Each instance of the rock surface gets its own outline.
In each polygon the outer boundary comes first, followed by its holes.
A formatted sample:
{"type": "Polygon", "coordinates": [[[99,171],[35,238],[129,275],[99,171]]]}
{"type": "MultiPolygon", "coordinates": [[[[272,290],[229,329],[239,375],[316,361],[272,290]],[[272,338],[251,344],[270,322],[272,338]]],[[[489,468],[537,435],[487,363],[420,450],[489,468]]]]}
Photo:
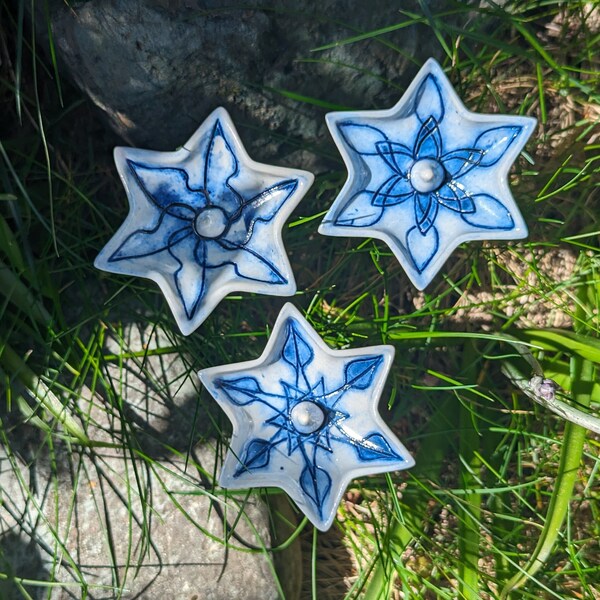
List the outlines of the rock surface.
{"type": "MultiPolygon", "coordinates": [[[[153,353],[154,349],[170,346],[165,336],[132,325],[117,342],[114,338],[105,347],[105,354],[123,358],[108,359],[105,375],[114,390],[114,396],[102,398],[96,394],[79,403],[89,417],[88,434],[95,441],[110,444],[127,439],[127,454],[114,447],[68,452],[57,443],[53,451],[34,436],[29,444],[16,429],[8,447],[16,452],[11,454],[0,444],[0,571],[31,580],[58,582],[50,595],[55,600],[81,598],[85,588],[89,598],[99,600],[120,597],[128,599],[176,598],[185,600],[274,599],[280,597],[269,548],[272,541],[266,507],[256,499],[225,495],[224,491],[212,485],[217,450],[213,442],[193,443],[203,436],[196,424],[204,420],[197,410],[198,394],[195,377],[176,354],[153,353]],[[227,546],[222,541],[229,535],[227,546]]],[[[8,600],[22,597],[14,582],[0,580],[0,597],[8,600]]],[[[27,592],[35,598],[46,598],[47,588],[26,584],[27,592]]]]}
{"type": "MultiPolygon", "coordinates": [[[[245,2],[242,7],[227,7],[215,0],[92,0],[69,3],[59,0],[48,1],[57,53],[68,73],[107,116],[111,125],[130,145],[169,150],[181,145],[217,105],[225,106],[245,130],[243,137],[254,157],[261,160],[292,153],[299,145],[320,142],[327,135],[323,115],[329,110],[346,108],[384,108],[393,105],[424,59],[440,54],[439,45],[428,27],[415,25],[389,32],[384,36],[316,51],[318,47],[409,20],[398,9],[419,11],[417,0],[397,4],[388,0],[352,1],[345,0],[245,2]],[[266,144],[261,128],[276,132],[266,144]],[[316,100],[301,103],[291,95],[296,94],[316,100]]],[[[309,166],[308,152],[295,155],[297,166],[309,166]]],[[[427,3],[432,13],[444,4],[444,0],[434,0],[427,3]]],[[[48,29],[40,23],[37,31],[48,29]]]]}

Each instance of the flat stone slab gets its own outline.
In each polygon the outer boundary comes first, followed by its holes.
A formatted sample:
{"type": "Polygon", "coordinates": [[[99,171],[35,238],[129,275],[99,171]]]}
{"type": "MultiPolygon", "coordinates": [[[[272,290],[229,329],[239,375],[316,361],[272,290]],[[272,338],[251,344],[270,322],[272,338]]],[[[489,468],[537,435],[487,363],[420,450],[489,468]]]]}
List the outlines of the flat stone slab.
{"type": "MultiPolygon", "coordinates": [[[[162,335],[151,334],[132,325],[124,334],[125,341],[109,341],[105,354],[125,355],[126,359],[109,361],[105,374],[116,392],[112,398],[93,397],[81,401],[81,406],[90,416],[88,435],[95,441],[110,444],[120,439],[127,440],[125,454],[121,448],[99,447],[92,451],[75,448],[71,453],[55,442],[54,457],[46,445],[13,455],[0,445],[0,571],[28,579],[51,583],[50,597],[56,600],[80,598],[85,591],[91,599],[134,598],[181,598],[189,600],[272,599],[281,597],[270,552],[271,538],[266,508],[256,497],[232,496],[212,486],[217,450],[215,443],[196,444],[188,454],[186,449],[194,423],[189,414],[195,410],[199,392],[194,377],[177,354],[153,354],[154,349],[168,342],[162,335]],[[138,355],[144,348],[149,354],[142,360],[138,355]]],[[[0,582],[0,598],[23,597],[11,581],[0,582]]],[[[27,591],[35,598],[46,598],[47,588],[26,584],[27,591]]]]}

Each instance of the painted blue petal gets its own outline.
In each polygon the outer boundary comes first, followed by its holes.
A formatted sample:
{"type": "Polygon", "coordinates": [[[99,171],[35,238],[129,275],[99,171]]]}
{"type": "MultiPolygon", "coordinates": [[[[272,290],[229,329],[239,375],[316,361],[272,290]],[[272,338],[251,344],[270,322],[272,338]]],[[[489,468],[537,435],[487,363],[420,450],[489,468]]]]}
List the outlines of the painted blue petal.
{"type": "Polygon", "coordinates": [[[438,161],[442,153],[442,140],[440,135],[438,121],[433,117],[429,117],[421,126],[416,138],[414,150],[414,154],[416,159],[431,158],[438,161]]]}
{"type": "Polygon", "coordinates": [[[420,121],[424,122],[431,117],[435,118],[438,122],[442,120],[445,112],[441,89],[437,79],[432,74],[428,74],[426,78],[421,83],[415,95],[415,112],[420,121]]]}
{"type": "Polygon", "coordinates": [[[378,142],[376,145],[377,152],[382,159],[387,163],[394,172],[403,177],[406,177],[414,161],[412,150],[403,144],[386,141],[384,142],[378,142]]]}
{"type": "Polygon", "coordinates": [[[441,161],[446,171],[450,177],[457,179],[461,177],[479,165],[483,157],[483,151],[472,148],[462,148],[445,154],[441,157],[441,161]]]}
{"type": "Polygon", "coordinates": [[[371,201],[372,205],[386,207],[396,205],[404,202],[415,194],[414,190],[407,179],[399,175],[395,175],[389,179],[374,193],[371,201]]]}
{"type": "Polygon", "coordinates": [[[383,356],[372,356],[353,360],[346,365],[344,371],[344,385],[361,390],[367,389],[372,383],[379,368],[383,361],[383,356]]]}
{"type": "Polygon", "coordinates": [[[243,209],[246,211],[252,210],[257,218],[267,221],[271,219],[277,212],[285,201],[294,193],[298,186],[298,180],[292,179],[280,182],[271,186],[250,199],[244,202],[243,209]]]}
{"type": "Polygon", "coordinates": [[[432,194],[428,193],[424,194],[420,193],[415,193],[415,217],[418,228],[422,234],[426,234],[433,225],[437,216],[439,206],[437,202],[437,198],[432,194]]]}
{"type": "Polygon", "coordinates": [[[496,164],[521,133],[523,127],[517,126],[500,126],[486,131],[479,135],[476,140],[474,146],[483,152],[483,156],[479,166],[488,167],[496,164]]]}
{"type": "Polygon", "coordinates": [[[206,292],[206,244],[195,236],[191,235],[175,244],[170,246],[168,250],[171,256],[180,264],[174,274],[175,283],[178,294],[186,313],[188,320],[193,318],[206,292]]]}
{"type": "Polygon", "coordinates": [[[376,192],[363,190],[353,196],[338,214],[335,220],[335,224],[340,226],[367,227],[372,225],[378,222],[383,214],[383,207],[373,205],[373,198],[376,192]]]}
{"type": "Polygon", "coordinates": [[[281,273],[275,264],[255,250],[246,245],[238,243],[228,239],[221,239],[219,240],[212,240],[208,243],[213,246],[218,246],[222,249],[231,254],[228,256],[224,254],[222,264],[231,264],[238,276],[251,280],[268,283],[276,285],[288,283],[288,279],[281,273]]]}
{"type": "Polygon", "coordinates": [[[218,206],[230,214],[235,214],[239,209],[242,203],[242,198],[236,190],[228,183],[239,171],[239,166],[233,148],[226,138],[221,123],[217,120],[213,129],[206,153],[204,174],[205,186],[210,203],[218,206]]]}
{"type": "Polygon", "coordinates": [[[461,214],[464,221],[474,226],[486,229],[499,230],[509,230],[514,228],[514,221],[509,211],[498,199],[486,194],[478,194],[473,196],[476,209],[472,214],[461,214]]]}
{"type": "Polygon", "coordinates": [[[260,400],[259,394],[264,393],[257,380],[251,376],[249,376],[233,379],[217,379],[215,382],[216,386],[224,390],[229,399],[235,404],[239,406],[244,406],[260,400]]]}
{"type": "Polygon", "coordinates": [[[366,436],[362,439],[356,441],[355,448],[360,459],[365,461],[384,460],[403,460],[391,447],[388,442],[382,434],[375,432],[366,436]]]}
{"type": "Polygon", "coordinates": [[[330,492],[332,484],[332,480],[328,473],[323,469],[315,465],[307,465],[303,470],[300,477],[300,485],[307,496],[314,504],[317,508],[320,516],[322,514],[322,509],[325,501],[330,492]]]}
{"type": "Polygon", "coordinates": [[[357,153],[365,155],[373,155],[378,154],[376,144],[388,140],[387,136],[380,130],[372,126],[349,121],[345,121],[337,124],[338,129],[346,143],[357,153]]]}
{"type": "Polygon", "coordinates": [[[270,460],[270,452],[273,446],[272,442],[263,439],[255,438],[248,443],[243,456],[240,461],[240,466],[234,474],[234,478],[249,470],[259,469],[268,465],[270,460]]]}
{"type": "Polygon", "coordinates": [[[111,262],[139,258],[153,255],[168,249],[174,243],[176,243],[185,237],[194,235],[192,228],[188,223],[170,215],[166,212],[162,212],[155,226],[150,229],[138,229],[129,235],[109,258],[107,262],[111,262]]]}
{"type": "Polygon", "coordinates": [[[314,355],[312,348],[304,339],[294,322],[290,320],[287,329],[287,337],[283,346],[282,355],[283,360],[296,369],[303,368],[312,362],[314,355]]]}
{"type": "Polygon", "coordinates": [[[167,210],[174,206],[172,215],[181,218],[193,218],[194,210],[204,207],[206,203],[206,197],[202,190],[194,190],[190,188],[188,173],[183,169],[160,167],[152,167],[128,160],[127,163],[139,185],[151,202],[160,209],[167,210]],[[182,211],[182,206],[191,207],[185,214],[176,214],[182,211]]]}
{"type": "Polygon", "coordinates": [[[238,162],[232,147],[225,137],[221,123],[218,119],[213,128],[207,150],[205,161],[205,188],[210,196],[218,196],[226,185],[228,180],[239,172],[238,162]]]}
{"type": "Polygon", "coordinates": [[[243,220],[233,225],[227,237],[227,239],[242,245],[247,244],[253,234],[255,225],[257,221],[268,222],[275,216],[282,206],[296,190],[298,186],[298,180],[287,180],[278,183],[270,187],[248,200],[242,204],[240,213],[243,217],[243,220]]]}
{"type": "Polygon", "coordinates": [[[475,210],[475,205],[472,196],[466,191],[462,185],[452,180],[433,193],[441,205],[453,211],[460,213],[473,213],[475,210]]]}
{"type": "Polygon", "coordinates": [[[423,272],[428,265],[437,253],[439,246],[439,236],[435,227],[431,227],[426,234],[422,234],[417,227],[413,227],[407,232],[406,241],[407,248],[416,268],[419,273],[423,272]]]}

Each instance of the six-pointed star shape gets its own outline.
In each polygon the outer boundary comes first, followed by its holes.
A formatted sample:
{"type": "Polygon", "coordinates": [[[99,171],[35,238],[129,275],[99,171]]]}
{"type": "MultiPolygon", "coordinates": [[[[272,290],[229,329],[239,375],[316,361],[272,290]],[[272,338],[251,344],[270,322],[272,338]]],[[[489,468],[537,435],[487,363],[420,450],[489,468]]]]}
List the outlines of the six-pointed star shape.
{"type": "Polygon", "coordinates": [[[349,350],[331,350],[299,312],[289,303],[282,309],[263,354],[256,360],[204,369],[199,372],[200,380],[223,409],[233,424],[233,434],[218,482],[222,487],[234,489],[268,486],[282,487],[317,528],[327,531],[335,517],[337,507],[350,480],[356,477],[410,468],[415,462],[405,448],[384,423],[376,409],[394,354],[393,346],[380,346],[349,350]]]}
{"type": "Polygon", "coordinates": [[[145,277],[155,281],[161,288],[182,332],[187,335],[196,329],[228,293],[239,291],[285,296],[293,295],[296,290],[293,274],[282,243],[281,230],[290,214],[312,183],[313,174],[303,171],[261,164],[249,158],[226,110],[220,107],[211,114],[183,147],[174,152],[160,152],[130,148],[115,148],[115,161],[129,200],[130,210],[126,220],[94,261],[97,268],[114,273],[145,277]]]}
{"type": "Polygon", "coordinates": [[[537,120],[528,117],[476,114],[465,108],[438,63],[431,58],[425,64],[398,103],[389,110],[340,112],[327,114],[327,123],[346,164],[349,174],[347,181],[322,222],[318,231],[324,235],[379,238],[387,243],[416,287],[424,290],[459,243],[470,240],[515,239],[526,237],[527,227],[511,195],[507,180],[508,171],[534,129],[537,120]]]}

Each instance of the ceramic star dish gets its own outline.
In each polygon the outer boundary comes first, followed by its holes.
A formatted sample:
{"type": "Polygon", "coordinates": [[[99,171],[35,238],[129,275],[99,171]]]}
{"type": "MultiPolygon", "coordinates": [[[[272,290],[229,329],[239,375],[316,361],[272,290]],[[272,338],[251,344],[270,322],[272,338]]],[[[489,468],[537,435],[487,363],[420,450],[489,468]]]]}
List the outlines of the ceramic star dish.
{"type": "Polygon", "coordinates": [[[424,290],[459,243],[471,240],[516,239],[527,237],[527,227],[511,195],[507,180],[508,171],[534,129],[537,120],[528,117],[476,114],[465,108],[438,63],[431,58],[425,64],[398,103],[388,110],[328,113],[327,123],[348,169],[349,177],[318,230],[324,235],[378,238],[387,243],[416,287],[424,290]]]}
{"type": "Polygon", "coordinates": [[[206,120],[183,147],[174,152],[160,152],[130,148],[115,148],[115,161],[129,200],[130,210],[125,222],[98,255],[94,265],[99,269],[115,273],[149,278],[159,284],[182,332],[187,335],[196,329],[228,293],[240,291],[283,296],[294,295],[296,285],[281,239],[282,226],[315,179],[310,172],[260,164],[248,157],[226,109],[218,108],[206,120]]]}
{"type": "Polygon", "coordinates": [[[199,372],[200,380],[223,409],[233,424],[233,434],[218,482],[222,487],[234,489],[269,486],[279,487],[286,491],[315,526],[324,531],[331,526],[344,491],[352,478],[413,467],[415,461],[381,419],[377,406],[394,354],[392,346],[379,346],[353,350],[331,350],[299,312],[289,303],[282,309],[263,354],[257,360],[205,369],[199,372]]]}

